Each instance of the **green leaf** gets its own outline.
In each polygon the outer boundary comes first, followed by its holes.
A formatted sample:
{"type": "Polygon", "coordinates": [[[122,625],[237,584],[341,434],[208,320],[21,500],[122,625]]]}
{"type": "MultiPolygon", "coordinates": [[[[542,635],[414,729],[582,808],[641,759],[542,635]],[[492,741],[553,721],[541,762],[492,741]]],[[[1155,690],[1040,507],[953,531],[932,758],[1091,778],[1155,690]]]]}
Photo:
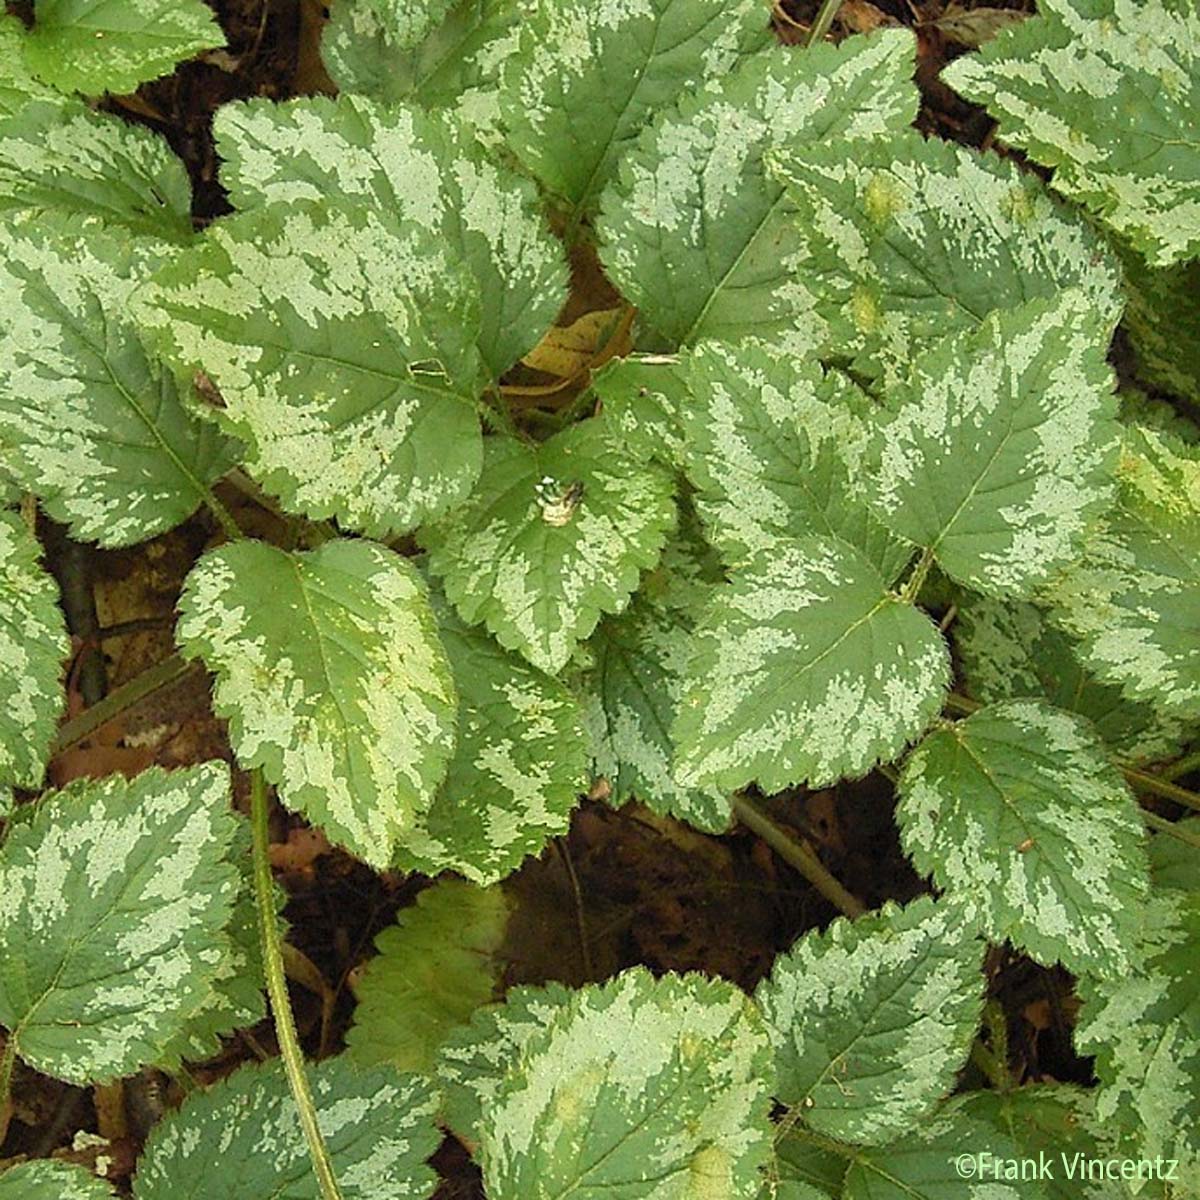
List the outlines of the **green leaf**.
{"type": "Polygon", "coordinates": [[[593,375],[592,389],[602,405],[602,416],[628,453],[647,459],[654,459],[682,472],[687,455],[682,413],[692,401],[687,378],[687,360],[677,355],[636,355],[614,358],[593,375]]]}
{"type": "Polygon", "coordinates": [[[25,60],[23,47],[26,35],[23,23],[16,17],[0,11],[0,120],[13,115],[31,101],[54,100],[63,98],[55,90],[40,83],[33,74],[25,60]]]}
{"type": "Polygon", "coordinates": [[[199,658],[215,673],[214,708],[229,721],[230,740],[243,766],[260,766],[269,782],[279,785],[282,800],[373,866],[389,866],[396,844],[430,802],[453,750],[455,698],[449,664],[439,641],[424,582],[414,568],[394,552],[365,541],[334,540],[311,552],[290,554],[264,543],[243,541],[207,553],[190,572],[179,605],[178,641],[186,657],[199,658]]]}
{"type": "Polygon", "coordinates": [[[1148,268],[1135,251],[1122,254],[1127,302],[1124,323],[1135,354],[1139,376],[1148,383],[1195,404],[1200,403],[1200,308],[1195,300],[1200,294],[1200,260],[1161,269],[1148,268]]]}
{"type": "Polygon", "coordinates": [[[517,49],[505,62],[499,96],[507,145],[553,195],[561,199],[576,216],[590,211],[598,194],[614,173],[615,165],[653,115],[671,105],[684,91],[721,78],[750,50],[762,45],[768,36],[767,16],[758,0],[635,0],[609,5],[579,5],[567,0],[531,0],[520,22],[517,49]]]}
{"type": "Polygon", "coordinates": [[[931,550],[946,574],[984,594],[1023,597],[1080,554],[1085,536],[1111,503],[1119,434],[1111,373],[1105,359],[1111,323],[1096,314],[1085,294],[1077,289],[990,316],[979,330],[948,338],[916,359],[905,384],[893,392],[894,411],[878,430],[867,468],[877,514],[895,533],[931,550]]]}
{"type": "Polygon", "coordinates": [[[1113,754],[1134,762],[1159,761],[1173,757],[1186,739],[1190,724],[1156,711],[1151,704],[1126,700],[1117,687],[1100,682],[1080,661],[1076,640],[1052,626],[1041,609],[1029,604],[974,596],[962,598],[952,632],[965,689],[971,697],[987,705],[1011,699],[1041,699],[1089,719],[1113,754]]]}
{"type": "Polygon", "coordinates": [[[48,1159],[42,1159],[21,1163],[4,1171],[0,1176],[0,1200],[111,1200],[115,1194],[109,1184],[77,1165],[48,1159]]]}
{"type": "Polygon", "coordinates": [[[1160,267],[1195,255],[1200,249],[1200,143],[1192,117],[1200,103],[1200,15],[1193,0],[1148,0],[1134,5],[1114,0],[1043,0],[1036,16],[996,37],[979,54],[961,57],[943,72],[943,80],[972,100],[985,105],[1000,121],[1000,137],[1054,170],[1053,184],[1060,191],[1084,205],[1160,267]]]}
{"type": "Polygon", "coordinates": [[[483,888],[448,878],[421,892],[414,906],[400,911],[395,924],[382,931],[375,940],[377,956],[370,960],[356,989],[357,1001],[353,1023],[346,1036],[348,1054],[360,1067],[389,1063],[400,1069],[430,1073],[440,1046],[451,1032],[464,1025],[477,1008],[491,1000],[502,965],[496,956],[507,932],[509,909],[499,888],[483,888]]]}
{"type": "Polygon", "coordinates": [[[439,238],[413,227],[402,237],[381,216],[299,201],[223,220],[210,226],[200,244],[179,254],[138,292],[137,318],[183,375],[203,369],[220,389],[224,402],[221,419],[248,447],[247,467],[266,490],[278,496],[286,508],[317,520],[331,516],[378,536],[405,530],[465,499],[480,470],[481,442],[475,408],[482,375],[476,348],[480,312],[472,280],[439,238]]]}
{"type": "Polygon", "coordinates": [[[0,729],[0,816],[6,815],[8,806],[7,784],[33,789],[40,787],[49,748],[65,698],[61,676],[64,661],[70,648],[64,618],[58,607],[58,586],[40,564],[41,547],[17,514],[0,510],[0,729]]]}
{"type": "Polygon", "coordinates": [[[838,141],[768,155],[769,170],[785,184],[794,207],[799,241],[798,277],[810,300],[821,356],[852,362],[856,372],[893,382],[904,376],[913,357],[948,335],[974,329],[993,311],[1036,298],[1048,299],[1068,286],[1078,288],[1102,322],[1114,323],[1120,311],[1120,274],[1115,258],[1085,220],[1051,197],[1039,180],[1008,162],[907,131],[893,138],[862,143],[852,154],[838,141]]]}
{"type": "Polygon", "coordinates": [[[99,220],[44,216],[0,225],[0,452],[22,488],[38,495],[50,516],[69,525],[77,540],[95,540],[105,547],[128,546],[169,530],[189,517],[209,494],[208,486],[234,465],[234,449],[227,439],[188,410],[184,389],[145,348],[126,311],[131,294],[159,259],[163,249],[104,226],[99,220]]]}
{"type": "Polygon", "coordinates": [[[944,1095],[952,1091],[977,1029],[982,1007],[984,947],[960,908],[923,897],[902,908],[889,902],[883,909],[852,922],[839,917],[823,932],[808,932],[776,962],[769,977],[761,983],[754,995],[767,1021],[776,1054],[776,1098],[799,1111],[802,1120],[814,1130],[842,1141],[881,1144],[913,1129],[944,1095]]]}
{"type": "Polygon", "coordinates": [[[768,1178],[776,1182],[774,1193],[766,1184],[759,1200],[832,1200],[841,1196],[849,1162],[845,1156],[825,1147],[824,1139],[819,1146],[802,1127],[794,1126],[781,1137],[776,1133],[774,1163],[768,1170],[768,1178]]]}
{"type": "MultiPolygon", "coordinates": [[[[219,1082],[192,1094],[178,1111],[162,1119],[152,1130],[139,1164],[134,1187],[134,1200],[246,1200],[249,1196],[317,1200],[319,1193],[295,1106],[280,1061],[248,1065],[219,1082]]],[[[344,1200],[424,1200],[434,1192],[438,1178],[426,1162],[441,1140],[433,1120],[437,1099],[428,1081],[387,1068],[360,1071],[342,1055],[307,1068],[321,1128],[344,1200]]]]}
{"type": "Polygon", "coordinates": [[[486,1190],[491,1200],[547,1200],[567,1194],[623,1200],[648,1200],[653,1196],[754,1195],[759,1169],[769,1151],[770,1051],[762,1021],[749,999],[730,984],[696,975],[654,977],[637,967],[604,984],[581,989],[528,1044],[500,1086],[482,1134],[481,1156],[486,1190]]]}
{"type": "Polygon", "coordinates": [[[567,687],[498,645],[484,629],[465,626],[445,601],[435,604],[440,636],[448,655],[459,697],[458,741],[445,778],[429,810],[402,840],[397,861],[402,868],[434,875],[449,868],[484,886],[510,875],[528,856],[539,853],[550,838],[567,833],[571,813],[588,785],[588,748],[581,707],[567,687]]]}
{"type": "Polygon", "coordinates": [[[1136,802],[1087,721],[1043,702],[1017,699],[985,708],[969,718],[933,731],[913,753],[903,769],[897,813],[903,844],[920,872],[931,874],[950,899],[970,905],[993,942],[1008,940],[1048,966],[1059,960],[1072,971],[1115,977],[1128,971],[1149,886],[1144,830],[1136,802]]]}
{"type": "Polygon", "coordinates": [[[1129,699],[1151,703],[1165,713],[1191,720],[1200,716],[1200,459],[1170,438],[1146,429],[1126,432],[1118,469],[1119,492],[1116,506],[1086,544],[1083,559],[1061,575],[1047,592],[1052,618],[1080,640],[1083,663],[1101,680],[1118,685],[1129,699]]]}
{"type": "Polygon", "coordinates": [[[198,0],[173,0],[169,5],[152,0],[34,0],[35,26],[25,39],[25,58],[38,78],[65,92],[126,94],[134,91],[138,85],[171,72],[176,64],[202,51],[224,45],[224,35],[211,8],[198,0]]]}
{"type": "MultiPolygon", "coordinates": [[[[1173,888],[1200,893],[1200,856],[1194,846],[1164,833],[1158,833],[1150,839],[1148,851],[1151,875],[1155,889],[1173,888]]],[[[1177,827],[1182,831],[1196,837],[1200,836],[1200,814],[1176,822],[1177,827]]]]}
{"type": "Polygon", "coordinates": [[[488,438],[482,479],[467,505],[420,534],[430,551],[430,570],[443,578],[447,595],[465,622],[486,624],[501,644],[522,654],[534,665],[552,674],[564,667],[578,641],[592,634],[602,614],[622,611],[636,587],[640,570],[655,564],[674,520],[671,478],[662,468],[628,459],[601,421],[589,420],[570,427],[534,447],[510,438],[488,438]]]}
{"type": "Polygon", "coordinates": [[[700,346],[687,358],[692,400],[683,417],[689,450],[685,464],[709,538],[732,565],[785,538],[816,534],[843,538],[877,565],[886,583],[892,583],[911,557],[911,545],[897,540],[879,523],[866,504],[863,462],[870,434],[870,401],[845,376],[832,372],[826,376],[817,364],[778,354],[772,346],[747,340],[736,347],[713,342],[700,346]]]}
{"type": "Polygon", "coordinates": [[[1140,971],[1120,979],[1084,979],[1079,982],[1083,1006],[1075,1036],[1080,1053],[1096,1055],[1094,1068],[1099,1084],[1095,1107],[1098,1120],[1119,1137],[1118,1150],[1124,1157],[1177,1159],[1179,1181],[1200,1178],[1200,973],[1195,969],[1200,946],[1200,892],[1171,891],[1147,906],[1143,943],[1146,963],[1140,971]]]}
{"type": "Polygon", "coordinates": [[[26,104],[18,114],[0,123],[0,214],[27,212],[38,215],[56,211],[98,216],[138,234],[185,242],[192,236],[190,183],[183,164],[163,138],[147,129],[92,110],[80,103],[41,102],[26,104]]]}
{"type": "Polygon", "coordinates": [[[236,884],[235,869],[225,861],[236,827],[230,805],[228,772],[224,764],[211,763],[169,774],[153,767],[130,781],[118,776],[79,782],[41,799],[30,820],[14,823],[0,852],[0,1018],[24,1060],[43,1073],[78,1084],[110,1080],[154,1061],[205,999],[223,944],[236,884]]]}
{"type": "Polygon", "coordinates": [[[447,114],[427,113],[409,106],[384,107],[362,97],[344,96],[337,98],[307,97],[283,104],[260,100],[222,106],[214,121],[222,180],[240,211],[299,200],[364,209],[385,221],[400,236],[413,227],[453,246],[476,280],[480,306],[479,350],[493,377],[498,377],[537,342],[566,299],[566,272],[562,249],[540,215],[536,188],[513,170],[486,158],[472,132],[447,114]]]}
{"type": "Polygon", "coordinates": [[[728,77],[688,96],[658,117],[623,157],[617,175],[601,196],[598,227],[604,265],[619,290],[638,307],[645,322],[670,347],[711,339],[734,341],[748,335],[782,337],[781,351],[804,351],[812,341],[796,324],[808,320],[804,292],[795,285],[800,241],[790,200],[765,171],[762,154],[771,144],[806,145],[838,137],[858,142],[898,131],[914,119],[918,97],[912,79],[915,43],[909,31],[888,29],[870,37],[850,37],[838,46],[822,44],[786,53],[776,48],[752,57],[728,77]]]}
{"type": "Polygon", "coordinates": [[[676,776],[683,785],[698,786],[712,781],[729,792],[756,780],[767,793],[804,781],[817,788],[893,759],[909,741],[920,734],[940,709],[950,675],[946,645],[929,618],[891,594],[877,567],[850,544],[834,538],[810,537],[778,542],[748,560],[729,585],[719,589],[698,630],[673,736],[678,749],[676,776]]]}

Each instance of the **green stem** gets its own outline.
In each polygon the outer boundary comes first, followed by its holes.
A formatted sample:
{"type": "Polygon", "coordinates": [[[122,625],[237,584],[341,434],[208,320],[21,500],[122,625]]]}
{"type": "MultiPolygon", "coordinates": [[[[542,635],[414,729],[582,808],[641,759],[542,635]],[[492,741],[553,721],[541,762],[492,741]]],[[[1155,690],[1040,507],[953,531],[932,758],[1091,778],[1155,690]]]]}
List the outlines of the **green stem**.
{"type": "Polygon", "coordinates": [[[267,988],[273,1014],[276,1033],[288,1081],[298,1112],[301,1126],[308,1146],[313,1168],[323,1200],[342,1200],[326,1144],[318,1123],[317,1112],[307,1077],[287,988],[281,938],[275,908],[273,883],[270,863],[267,788],[260,768],[251,772],[251,814],[255,895],[267,988]]]}
{"type": "Polygon", "coordinates": [[[1200,751],[1196,751],[1171,764],[1163,770],[1162,777],[1170,782],[1195,771],[1200,770],[1200,751]]]}
{"type": "Polygon", "coordinates": [[[1179,828],[1176,824],[1151,812],[1143,811],[1142,816],[1146,824],[1164,835],[1169,836],[1194,848],[1200,850],[1200,836],[1179,828]]]}
{"type": "Polygon", "coordinates": [[[16,1060],[17,1043],[16,1034],[10,1031],[7,1035],[3,1055],[0,1059],[0,1144],[2,1144],[7,1134],[10,1115],[10,1088],[16,1060]]]}
{"type": "Polygon", "coordinates": [[[853,1162],[858,1156],[857,1148],[821,1134],[797,1123],[799,1119],[799,1108],[792,1108],[777,1128],[774,1137],[775,1143],[779,1144],[789,1134],[820,1149],[853,1162]]]}
{"type": "Polygon", "coordinates": [[[907,581],[900,592],[900,597],[903,602],[911,604],[915,603],[934,561],[934,556],[932,548],[925,548],[907,581]]]}
{"type": "Polygon", "coordinates": [[[211,488],[206,488],[204,494],[205,503],[230,541],[236,541],[242,538],[242,531],[227,508],[216,496],[211,488]]]}
{"type": "Polygon", "coordinates": [[[825,38],[842,4],[842,0],[823,0],[821,7],[810,30],[806,45],[811,46],[825,38]]]}

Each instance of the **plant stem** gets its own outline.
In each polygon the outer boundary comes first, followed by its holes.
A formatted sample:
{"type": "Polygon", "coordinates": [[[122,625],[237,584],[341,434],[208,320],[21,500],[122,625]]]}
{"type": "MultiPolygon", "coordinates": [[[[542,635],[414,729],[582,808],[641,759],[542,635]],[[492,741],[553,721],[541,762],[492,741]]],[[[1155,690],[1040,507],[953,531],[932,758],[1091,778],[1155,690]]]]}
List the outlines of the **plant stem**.
{"type": "Polygon", "coordinates": [[[10,1095],[11,1083],[15,1065],[17,1045],[15,1033],[11,1031],[6,1035],[4,1052],[0,1060],[0,1145],[6,1139],[10,1115],[10,1095]]]}
{"type": "Polygon", "coordinates": [[[1146,824],[1160,833],[1169,836],[1200,851],[1200,836],[1179,828],[1176,824],[1151,812],[1143,811],[1142,816],[1146,824]]]}
{"type": "Polygon", "coordinates": [[[240,528],[225,505],[218,499],[210,487],[205,493],[205,503],[230,541],[237,541],[243,536],[240,528]]]}
{"type": "Polygon", "coordinates": [[[900,597],[903,602],[911,604],[915,603],[933,563],[934,557],[932,548],[924,548],[911,574],[900,592],[900,597]]]}
{"type": "Polygon", "coordinates": [[[1162,777],[1170,782],[1194,771],[1200,770],[1200,751],[1196,751],[1171,764],[1163,770],[1162,777]]]}
{"type": "Polygon", "coordinates": [[[868,911],[865,905],[846,889],[824,866],[810,849],[790,836],[770,819],[752,800],[736,792],[731,799],[731,806],[735,814],[741,821],[811,882],[823,896],[849,918],[854,919],[868,911]]]}
{"type": "Polygon", "coordinates": [[[326,1144],[319,1126],[315,1104],[305,1071],[303,1055],[299,1042],[287,988],[281,940],[275,908],[269,849],[268,805],[266,784],[260,768],[251,771],[251,814],[255,895],[267,988],[274,1019],[274,1024],[286,1074],[309,1150],[313,1168],[323,1200],[342,1200],[326,1144]]]}
{"type": "Polygon", "coordinates": [[[821,7],[810,30],[806,45],[811,46],[825,38],[842,3],[842,0],[823,0],[821,7]]]}

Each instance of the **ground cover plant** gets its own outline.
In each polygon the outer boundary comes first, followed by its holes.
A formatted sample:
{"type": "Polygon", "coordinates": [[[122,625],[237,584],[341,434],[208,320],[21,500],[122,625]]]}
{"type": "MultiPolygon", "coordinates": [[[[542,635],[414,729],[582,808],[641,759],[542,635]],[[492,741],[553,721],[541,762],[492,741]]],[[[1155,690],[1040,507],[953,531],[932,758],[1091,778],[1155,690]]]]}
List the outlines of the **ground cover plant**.
{"type": "Polygon", "coordinates": [[[1036,12],[974,5],[766,4],[760,0],[354,0],[234,3],[34,0],[0,16],[0,1200],[488,1197],[492,1200],[918,1200],[1200,1195],[1200,429],[1200,140],[1200,13],[1193,0],[1042,0],[1036,12]]]}

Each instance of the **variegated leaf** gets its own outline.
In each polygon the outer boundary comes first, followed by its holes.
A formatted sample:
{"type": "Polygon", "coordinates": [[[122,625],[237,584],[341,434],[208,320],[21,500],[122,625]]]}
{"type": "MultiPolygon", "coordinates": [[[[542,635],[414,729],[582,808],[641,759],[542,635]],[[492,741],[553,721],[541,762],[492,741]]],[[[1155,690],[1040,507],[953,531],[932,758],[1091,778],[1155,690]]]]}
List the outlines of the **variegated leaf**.
{"type": "Polygon", "coordinates": [[[155,1061],[204,1000],[221,955],[237,883],[235,869],[225,860],[235,831],[226,766],[212,763],[171,773],[151,768],[130,781],[120,776],[78,782],[43,798],[29,820],[14,823],[0,852],[0,1019],[23,1059],[41,1072],[78,1084],[112,1079],[155,1061]]]}
{"type": "Polygon", "coordinates": [[[1052,618],[1080,640],[1082,661],[1100,679],[1120,686],[1126,698],[1151,703],[1165,712],[1190,720],[1200,717],[1200,457],[1168,437],[1145,429],[1126,432],[1118,469],[1119,501],[1098,531],[1089,538],[1083,559],[1061,575],[1048,591],[1052,618]]]}
{"type": "Polygon", "coordinates": [[[109,1184],[78,1165],[49,1159],[23,1162],[0,1173],[0,1200],[112,1200],[115,1194],[109,1184]]]}
{"type": "Polygon", "coordinates": [[[646,1200],[659,1196],[746,1196],[755,1192],[759,1168],[769,1152],[770,1047],[762,1020],[749,999],[731,984],[694,975],[654,977],[637,967],[604,984],[583,988],[530,1040],[501,1083],[483,1128],[480,1154],[487,1193],[494,1200],[547,1200],[567,1194],[604,1195],[615,1200],[646,1200]]]}
{"type": "Polygon", "coordinates": [[[520,22],[517,49],[506,59],[499,96],[506,144],[576,219],[593,208],[596,196],[612,176],[617,163],[643,126],[685,91],[724,77],[750,49],[761,47],[768,38],[767,14],[759,0],[630,0],[598,5],[580,5],[568,0],[528,0],[520,22]]]}
{"type": "Polygon", "coordinates": [[[691,402],[685,357],[669,355],[635,355],[614,359],[595,373],[592,382],[593,391],[602,404],[602,416],[627,453],[658,461],[682,472],[686,455],[683,414],[691,402]]]}
{"type": "Polygon", "coordinates": [[[31,101],[62,99],[61,94],[37,80],[25,60],[23,47],[26,35],[23,23],[16,17],[0,11],[0,120],[13,115],[31,101]]]}
{"type": "Polygon", "coordinates": [[[40,546],[17,514],[0,510],[0,818],[8,812],[9,784],[34,789],[40,786],[51,740],[66,698],[60,679],[69,644],[64,617],[58,607],[58,588],[52,577],[40,566],[40,546]]]}
{"type": "Polygon", "coordinates": [[[26,104],[17,115],[0,123],[0,214],[27,212],[37,215],[58,211],[97,216],[138,233],[181,242],[191,237],[191,187],[184,165],[161,136],[110,115],[96,112],[81,103],[42,102],[26,104]]]}
{"type": "Polygon", "coordinates": [[[849,1165],[847,1158],[819,1145],[801,1129],[794,1127],[785,1133],[777,1130],[774,1146],[774,1159],[767,1167],[767,1178],[757,1200],[834,1200],[842,1195],[843,1182],[849,1165]]]}
{"type": "Polygon", "coordinates": [[[1172,437],[1190,447],[1200,446],[1200,427],[1181,407],[1162,395],[1151,395],[1135,385],[1129,384],[1119,390],[1118,395],[1120,406],[1119,416],[1124,425],[1149,430],[1172,437]]]}
{"type": "Polygon", "coordinates": [[[867,468],[876,514],[898,535],[928,548],[947,575],[985,594],[1025,597],[1080,554],[1085,536],[1111,503],[1119,437],[1112,374],[1105,359],[1112,324],[1079,289],[992,314],[978,330],[949,337],[916,359],[904,385],[892,392],[893,412],[878,430],[867,468]]]}
{"type": "Polygon", "coordinates": [[[25,58],[38,78],[65,92],[126,94],[134,91],[139,84],[171,72],[176,64],[203,50],[224,45],[224,35],[211,8],[199,0],[174,0],[166,5],[154,0],[34,0],[35,24],[25,41],[25,58]]]}
{"type": "Polygon", "coordinates": [[[769,977],[760,983],[754,995],[766,1019],[775,1049],[777,1074],[776,1097],[798,1111],[806,1126],[843,1141],[879,1145],[912,1129],[953,1087],[976,1032],[982,1008],[984,946],[961,908],[924,897],[902,908],[892,904],[852,922],[840,917],[823,932],[808,932],[777,961],[769,977]]]}
{"type": "MultiPolygon", "coordinates": [[[[280,1060],[245,1066],[221,1081],[191,1095],[177,1111],[162,1119],[153,1129],[140,1159],[134,1185],[134,1200],[245,1200],[249,1197],[285,1197],[308,1200],[319,1195],[305,1138],[280,1060]]],[[[436,1188],[437,1176],[426,1161],[441,1140],[434,1122],[437,1098],[429,1081],[385,1067],[360,1071],[343,1055],[307,1068],[319,1122],[343,1200],[426,1200],[436,1188]]]]}
{"type": "Polygon", "coordinates": [[[185,655],[200,658],[216,675],[214,707],[229,720],[230,742],[243,765],[261,767],[268,781],[279,785],[281,800],[373,866],[389,866],[397,843],[430,802],[452,752],[456,696],[422,578],[400,555],[367,541],[334,540],[309,553],[288,553],[264,543],[242,541],[207,553],[192,570],[179,603],[178,641],[185,655]]]}
{"type": "Polygon", "coordinates": [[[1147,383],[1196,405],[1200,403],[1200,304],[1200,259],[1162,269],[1148,268],[1135,251],[1122,254],[1127,302],[1124,321],[1136,358],[1139,377],[1147,383]]]}
{"type": "Polygon", "coordinates": [[[952,632],[967,694],[986,705],[1013,699],[1041,699],[1089,719],[1113,753],[1131,761],[1159,761],[1172,757],[1186,741],[1191,724],[1156,710],[1150,703],[1126,700],[1117,686],[1100,682],[1080,661],[1078,645],[1073,638],[1052,626],[1041,609],[1029,604],[972,596],[962,598],[952,632]]]}
{"type": "Polygon", "coordinates": [[[851,362],[858,373],[892,382],[903,377],[913,357],[949,334],[974,329],[993,311],[1036,298],[1050,298],[1063,288],[1079,288],[1083,303],[1111,326],[1120,312],[1120,273],[1114,256],[1087,222],[1050,196],[1038,179],[1006,161],[910,133],[865,143],[852,154],[838,141],[768,155],[769,170],[786,185],[794,206],[800,244],[797,275],[810,300],[821,356],[851,362]]]}
{"type": "Polygon", "coordinates": [[[878,568],[848,542],[815,537],[777,541],[748,560],[729,584],[719,590],[698,628],[673,736],[678,749],[676,776],[685,786],[715,783],[730,792],[755,780],[768,793],[805,781],[816,788],[890,760],[925,729],[941,706],[950,675],[946,645],[930,619],[889,592],[878,568]]]}
{"type": "Polygon", "coordinates": [[[235,449],[225,437],[190,412],[183,397],[186,390],[144,346],[127,312],[130,296],[163,255],[162,246],[135,239],[96,220],[46,215],[0,224],[0,454],[22,487],[38,496],[51,516],[69,525],[75,537],[112,547],[134,544],[172,528],[190,516],[209,494],[208,486],[235,465],[235,449]]]}
{"type": "Polygon", "coordinates": [[[1096,1118],[1115,1134],[1118,1154],[1152,1160],[1159,1156],[1176,1161],[1181,1196],[1190,1196],[1188,1180],[1200,1179],[1200,974],[1195,967],[1200,948],[1200,892],[1170,891],[1155,899],[1147,909],[1142,944],[1146,963],[1140,971],[1121,979],[1082,979],[1079,984],[1084,1003],[1075,1037],[1081,1053],[1095,1055],[1095,1073],[1099,1083],[1096,1105],[1096,1118]]]}
{"type": "Polygon", "coordinates": [[[569,827],[571,813],[588,784],[588,746],[580,704],[566,686],[500,646],[483,628],[466,626],[445,601],[434,596],[440,635],[450,662],[459,699],[457,744],[445,778],[430,808],[400,842],[396,863],[403,868],[432,875],[450,869],[483,886],[501,880],[569,827]]]}
{"type": "Polygon", "coordinates": [[[990,939],[1008,941],[1048,966],[1059,960],[1074,972],[1116,977],[1128,971],[1149,886],[1144,830],[1136,802],[1088,722],[1041,701],[1015,700],[986,707],[969,718],[933,731],[911,755],[902,773],[897,814],[904,846],[920,872],[929,873],[950,899],[970,903],[990,939]]]}
{"type": "Polygon", "coordinates": [[[224,402],[219,419],[248,446],[247,469],[290,510],[317,519],[334,516],[352,526],[379,535],[409,528],[465,499],[480,470],[481,442],[475,406],[483,377],[478,355],[479,305],[473,280],[439,237],[413,226],[401,237],[389,222],[366,211],[300,201],[231,218],[211,225],[198,245],[177,255],[136,296],[138,320],[186,378],[202,369],[219,388],[224,402]]]}
{"type": "Polygon", "coordinates": [[[658,117],[623,157],[617,176],[602,193],[598,226],[604,265],[622,293],[638,306],[643,319],[667,345],[677,346],[709,338],[735,341],[744,336],[780,337],[782,350],[804,351],[813,339],[796,325],[810,307],[795,275],[800,241],[784,189],[764,172],[763,153],[772,144],[803,146],[836,137],[859,142],[899,131],[914,118],[918,94],[911,82],[915,43],[909,31],[889,30],[867,37],[851,37],[838,46],[821,44],[788,54],[775,49],[752,57],[728,77],[688,96],[658,117]]]}
{"type": "Polygon", "coordinates": [[[747,340],[736,347],[713,342],[700,346],[688,357],[688,377],[693,398],[682,419],[689,447],[684,467],[697,490],[696,503],[712,542],[733,565],[772,545],[777,539],[810,535],[837,536],[851,543],[879,568],[886,584],[892,583],[913,554],[911,545],[896,538],[879,522],[866,503],[863,462],[870,438],[871,403],[855,385],[838,372],[825,375],[816,363],[778,354],[770,345],[747,340]]]}
{"type": "Polygon", "coordinates": [[[389,1063],[400,1069],[430,1073],[440,1046],[452,1032],[466,1023],[476,1009],[492,1000],[501,966],[497,953],[507,932],[509,908],[498,887],[482,888],[449,878],[420,893],[414,906],[400,911],[395,924],[382,931],[375,940],[377,955],[369,961],[355,989],[357,1001],[352,1025],[346,1034],[347,1052],[360,1067],[389,1063]]]}
{"type": "Polygon", "coordinates": [[[1042,0],[1036,17],[1020,23],[985,45],[981,54],[961,57],[943,72],[944,80],[967,97],[986,106],[1000,121],[1000,136],[1054,170],[1054,187],[1087,207],[1158,266],[1195,256],[1200,247],[1200,143],[1193,118],[1200,101],[1200,10],[1192,0],[1042,0]]]}
{"type": "Polygon", "coordinates": [[[363,97],[345,96],[337,98],[307,97],[283,104],[259,100],[223,106],[214,121],[218,150],[223,160],[221,177],[240,211],[298,200],[364,208],[400,233],[413,226],[454,246],[476,281],[480,304],[479,352],[495,378],[538,341],[566,298],[566,270],[561,247],[546,226],[538,208],[536,188],[515,171],[486,157],[472,132],[447,114],[428,113],[410,106],[383,107],[363,97]]]}
{"type": "Polygon", "coordinates": [[[636,588],[640,571],[655,564],[675,518],[671,477],[662,468],[627,458],[602,421],[591,420],[574,425],[533,447],[511,438],[488,438],[482,479],[467,505],[421,533],[423,543],[431,549],[430,569],[443,578],[447,596],[467,623],[483,622],[504,646],[518,651],[536,666],[552,674],[564,667],[578,641],[592,634],[602,614],[621,611],[636,588]]]}

